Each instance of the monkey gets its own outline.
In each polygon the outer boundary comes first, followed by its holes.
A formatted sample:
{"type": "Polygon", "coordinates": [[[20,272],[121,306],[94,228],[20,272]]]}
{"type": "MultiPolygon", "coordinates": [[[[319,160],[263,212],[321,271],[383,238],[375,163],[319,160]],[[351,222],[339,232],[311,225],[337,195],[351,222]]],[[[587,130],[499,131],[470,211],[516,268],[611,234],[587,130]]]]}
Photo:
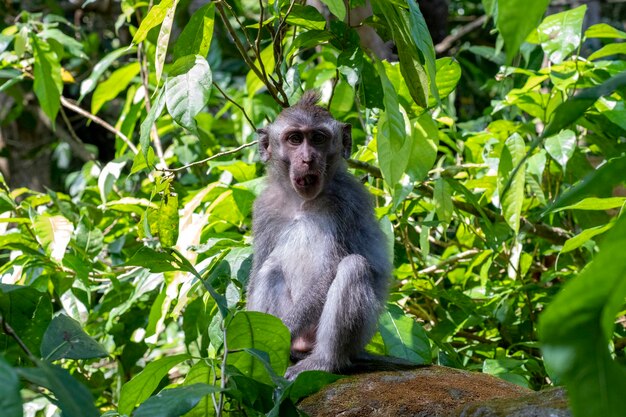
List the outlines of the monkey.
{"type": "Polygon", "coordinates": [[[259,155],[267,170],[267,184],[254,203],[252,224],[253,244],[253,263],[247,287],[247,309],[271,314],[281,319],[291,332],[291,359],[295,363],[286,370],[285,378],[292,379],[305,370],[321,370],[331,372],[343,372],[364,352],[364,348],[374,334],[380,313],[385,303],[391,271],[391,263],[384,235],[374,214],[373,198],[364,186],[347,169],[346,159],[350,157],[352,144],[351,125],[335,120],[328,110],[318,105],[319,92],[307,90],[296,104],[283,110],[271,124],[258,130],[259,155]]]}

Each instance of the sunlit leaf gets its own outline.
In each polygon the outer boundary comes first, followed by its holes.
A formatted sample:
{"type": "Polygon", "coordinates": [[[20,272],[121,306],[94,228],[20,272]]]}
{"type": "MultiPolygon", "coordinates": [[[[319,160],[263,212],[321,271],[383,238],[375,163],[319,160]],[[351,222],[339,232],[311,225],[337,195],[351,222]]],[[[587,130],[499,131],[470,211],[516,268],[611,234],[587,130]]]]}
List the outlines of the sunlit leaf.
{"type": "Polygon", "coordinates": [[[510,64],[518,52],[521,45],[531,31],[537,27],[546,10],[550,0],[497,0],[497,17],[496,26],[504,41],[506,53],[506,61],[510,64]]]}
{"type": "Polygon", "coordinates": [[[175,245],[178,238],[179,226],[178,201],[178,195],[174,192],[167,191],[163,196],[158,212],[158,229],[159,239],[164,247],[170,247],[175,245]]]}
{"type": "Polygon", "coordinates": [[[340,20],[343,21],[346,16],[346,8],[345,4],[343,0],[321,0],[328,8],[330,12],[340,20]]]}
{"type": "Polygon", "coordinates": [[[165,18],[168,11],[172,6],[175,0],[163,0],[158,4],[153,6],[142,21],[133,38],[132,43],[136,45],[145,39],[151,29],[161,24],[165,18]]]}
{"type": "Polygon", "coordinates": [[[547,16],[537,28],[539,40],[543,49],[553,63],[559,64],[580,46],[582,35],[582,26],[587,6],[583,5],[576,8],[567,10],[547,16]]]}
{"type": "Polygon", "coordinates": [[[419,364],[427,364],[431,362],[431,352],[430,343],[423,327],[416,322],[413,318],[406,316],[402,310],[395,305],[389,305],[387,311],[381,315],[379,322],[379,331],[382,337],[384,344],[384,354],[398,358],[404,359],[419,364]]]}
{"type": "Polygon", "coordinates": [[[161,24],[161,26],[157,40],[155,55],[155,72],[157,85],[159,84],[163,70],[171,32],[178,0],[175,0],[173,4],[168,8],[161,24]]]}
{"type": "Polygon", "coordinates": [[[523,163],[516,172],[514,177],[510,180],[510,176],[514,170],[522,161],[525,154],[525,145],[523,139],[518,133],[514,133],[507,140],[502,152],[498,169],[498,183],[501,188],[500,194],[503,215],[506,221],[516,234],[519,230],[519,227],[524,196],[525,174],[525,166],[523,163]],[[501,189],[510,182],[508,190],[501,189]]]}
{"type": "Polygon", "coordinates": [[[608,44],[591,54],[588,58],[591,61],[611,56],[618,55],[622,55],[626,54],[626,44],[622,43],[611,43],[613,44],[608,44]]]}
{"type": "Polygon", "coordinates": [[[198,55],[205,58],[208,54],[213,34],[215,18],[215,3],[211,2],[202,6],[193,14],[181,33],[176,42],[173,49],[174,60],[189,55],[198,55]]]}
{"type": "Polygon", "coordinates": [[[196,131],[196,124],[194,117],[202,110],[209,100],[210,96],[212,81],[212,74],[206,59],[198,55],[194,56],[186,56],[181,58],[174,63],[170,69],[170,73],[165,85],[165,98],[167,109],[170,114],[178,124],[192,131],[196,131]]]}
{"type": "Polygon", "coordinates": [[[585,38],[605,38],[622,39],[626,39],[626,33],[611,26],[605,23],[601,23],[590,26],[585,32],[585,38]]]}
{"type": "Polygon", "coordinates": [[[576,147],[576,136],[574,132],[570,130],[564,130],[556,135],[550,137],[545,140],[544,146],[549,155],[565,170],[566,165],[568,161],[572,156],[576,147]]]}
{"type": "Polygon", "coordinates": [[[162,390],[158,395],[149,398],[138,407],[133,414],[134,417],[177,417],[181,416],[189,411],[199,403],[202,398],[212,393],[221,391],[220,388],[205,384],[199,383],[191,385],[162,390]]]}
{"type": "Polygon", "coordinates": [[[161,381],[173,367],[185,360],[191,358],[186,354],[180,354],[178,355],[166,356],[160,359],[149,362],[143,370],[122,386],[118,406],[119,413],[130,415],[137,405],[143,402],[150,397],[161,381]]]}
{"type": "Polygon", "coordinates": [[[137,62],[133,62],[114,71],[108,79],[97,86],[94,91],[91,106],[91,111],[94,115],[101,109],[104,104],[113,99],[120,93],[126,90],[131,81],[140,73],[140,64],[137,62]]]}
{"type": "Polygon", "coordinates": [[[452,191],[450,186],[444,178],[438,178],[435,182],[434,193],[433,197],[435,205],[435,211],[439,220],[448,224],[452,218],[453,210],[452,191]]]}
{"type": "Polygon", "coordinates": [[[604,238],[599,252],[590,264],[573,280],[569,281],[540,317],[539,326],[539,334],[542,341],[542,350],[546,364],[563,382],[567,387],[572,409],[574,415],[620,417],[626,407],[626,370],[623,365],[616,362],[609,351],[609,340],[613,332],[616,317],[623,305],[626,294],[626,259],[623,255],[623,251],[626,246],[626,217],[622,216],[616,223],[611,232],[604,238]]]}
{"type": "Polygon", "coordinates": [[[63,83],[61,76],[61,68],[58,57],[51,49],[47,43],[33,36],[32,41],[35,61],[33,70],[34,80],[33,89],[41,107],[44,112],[50,119],[54,127],[57,113],[60,107],[60,99],[63,83]]]}
{"type": "Polygon", "coordinates": [[[62,260],[66,249],[71,239],[74,228],[72,223],[64,217],[59,215],[51,216],[46,213],[35,218],[33,222],[33,228],[39,241],[51,258],[57,261],[62,260]]]}
{"type": "Polygon", "coordinates": [[[104,56],[93,68],[89,77],[82,81],[80,89],[80,96],[79,101],[83,99],[87,94],[95,89],[98,85],[97,83],[106,70],[119,58],[124,55],[136,52],[136,47],[122,47],[111,52],[104,56]]]}

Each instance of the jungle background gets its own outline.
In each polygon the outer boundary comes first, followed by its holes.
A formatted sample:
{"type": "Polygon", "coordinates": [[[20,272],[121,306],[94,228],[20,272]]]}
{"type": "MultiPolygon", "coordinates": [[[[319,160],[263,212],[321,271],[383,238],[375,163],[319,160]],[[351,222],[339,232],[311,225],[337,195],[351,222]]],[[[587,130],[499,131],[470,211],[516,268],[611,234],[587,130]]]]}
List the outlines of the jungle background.
{"type": "Polygon", "coordinates": [[[621,215],[626,198],[626,60],[626,1],[517,0],[382,0],[370,1],[221,0],[210,2],[183,0],[21,1],[3,0],[0,4],[0,405],[4,417],[63,415],[67,417],[122,416],[298,415],[296,401],[338,377],[320,372],[303,373],[294,383],[282,379],[289,358],[289,332],[276,317],[245,311],[245,287],[252,259],[250,225],[252,203],[263,185],[263,168],[255,148],[256,132],[308,89],[317,89],[335,118],[352,124],[354,146],[348,167],[363,181],[376,199],[376,214],[390,244],[395,267],[388,307],[367,350],[423,364],[436,364],[484,372],[533,389],[565,385],[575,416],[620,416],[626,408],[626,252],[626,220],[621,215]]]}

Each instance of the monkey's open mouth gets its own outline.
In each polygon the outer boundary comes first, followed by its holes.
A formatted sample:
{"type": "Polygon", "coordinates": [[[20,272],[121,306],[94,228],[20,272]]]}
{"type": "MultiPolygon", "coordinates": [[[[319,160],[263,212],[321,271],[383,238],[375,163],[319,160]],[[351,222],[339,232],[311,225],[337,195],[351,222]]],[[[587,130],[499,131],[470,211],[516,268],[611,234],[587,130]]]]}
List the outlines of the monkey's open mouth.
{"type": "Polygon", "coordinates": [[[311,187],[317,185],[319,179],[318,175],[314,174],[305,174],[307,175],[300,176],[295,178],[295,185],[301,188],[306,188],[311,187]]]}

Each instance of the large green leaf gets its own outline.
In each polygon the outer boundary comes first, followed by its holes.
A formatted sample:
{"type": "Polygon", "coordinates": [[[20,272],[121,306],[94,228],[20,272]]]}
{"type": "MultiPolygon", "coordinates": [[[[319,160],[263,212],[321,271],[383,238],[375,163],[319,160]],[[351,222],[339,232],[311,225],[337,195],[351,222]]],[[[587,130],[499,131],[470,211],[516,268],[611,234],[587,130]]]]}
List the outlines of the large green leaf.
{"type": "Polygon", "coordinates": [[[430,114],[431,113],[425,112],[412,125],[410,141],[411,141],[411,146],[409,159],[407,164],[406,171],[412,181],[421,181],[427,176],[428,172],[432,168],[436,161],[437,155],[437,148],[439,141],[438,129],[430,114]]]}
{"type": "Polygon", "coordinates": [[[93,68],[90,76],[81,83],[80,90],[80,96],[79,101],[83,99],[88,93],[92,91],[98,86],[98,82],[100,78],[111,65],[115,61],[122,56],[127,54],[137,52],[135,47],[127,48],[129,47],[122,47],[111,52],[102,58],[93,68]]]}
{"type": "MultiPolygon", "coordinates": [[[[188,372],[183,383],[184,386],[189,386],[197,384],[210,384],[214,383],[214,375],[215,377],[214,368],[205,360],[201,360],[192,366],[188,372]]],[[[184,417],[202,417],[211,416],[215,413],[213,403],[210,397],[203,397],[184,417]]],[[[187,313],[188,309],[184,311],[187,313]]]]}
{"type": "Polygon", "coordinates": [[[166,56],[175,13],[178,0],[175,0],[171,6],[167,8],[167,10],[162,22],[157,41],[155,53],[155,72],[157,85],[159,84],[163,70],[166,56]]]}
{"type": "Polygon", "coordinates": [[[329,11],[340,20],[343,21],[346,16],[346,8],[345,4],[343,0],[321,0],[328,8],[329,11]]]}
{"type": "Polygon", "coordinates": [[[55,365],[42,361],[37,361],[37,368],[17,368],[18,374],[23,378],[52,392],[61,411],[63,417],[99,417],[100,413],[94,404],[94,399],[89,390],[68,372],[67,370],[55,365]]]}
{"type": "Polygon", "coordinates": [[[417,1],[410,0],[406,0],[409,10],[409,26],[410,32],[414,45],[418,48],[422,55],[425,63],[428,75],[430,87],[430,91],[436,102],[440,100],[436,75],[438,68],[436,64],[436,58],[435,51],[432,39],[424,18],[421,12],[417,1]]]}
{"type": "Polygon", "coordinates": [[[165,107],[165,96],[164,90],[160,90],[149,111],[146,117],[140,126],[140,147],[147,164],[150,162],[148,149],[150,148],[150,133],[153,126],[165,107]]]}
{"type": "Polygon", "coordinates": [[[138,407],[133,414],[133,417],[179,417],[186,413],[196,406],[203,398],[212,393],[219,392],[221,389],[207,384],[197,383],[196,384],[168,389],[165,389],[155,396],[149,398],[138,407]]]}
{"type": "Polygon", "coordinates": [[[545,141],[544,146],[548,154],[562,167],[564,171],[567,163],[574,153],[576,145],[576,136],[574,132],[570,130],[562,130],[559,134],[549,137],[545,141]]]}
{"type": "Polygon", "coordinates": [[[583,21],[587,7],[586,4],[582,6],[551,15],[546,17],[537,29],[539,41],[544,51],[552,63],[559,64],[580,46],[582,35],[582,29],[583,21]]]}
{"type": "Polygon", "coordinates": [[[622,72],[614,76],[597,86],[583,90],[557,107],[553,114],[552,120],[543,132],[543,137],[548,137],[553,135],[572,124],[584,114],[586,110],[590,107],[601,97],[610,95],[616,90],[626,84],[626,72],[622,72]]]}
{"type": "Polygon", "coordinates": [[[626,243],[626,217],[622,216],[611,231],[603,240],[600,251],[589,265],[575,278],[565,286],[540,317],[539,330],[543,353],[546,365],[567,387],[572,409],[576,416],[591,416],[615,417],[622,416],[626,407],[626,369],[613,360],[609,351],[609,341],[612,335],[616,316],[623,305],[626,294],[626,258],[623,254],[626,243]]]}
{"type": "Polygon", "coordinates": [[[546,10],[550,0],[497,0],[497,18],[496,25],[504,41],[506,53],[506,60],[509,65],[512,62],[523,42],[533,29],[537,27],[546,10]]]}
{"type": "MultiPolygon", "coordinates": [[[[7,323],[9,324],[31,352],[38,352],[43,335],[52,318],[52,307],[50,296],[46,293],[42,293],[30,287],[12,285],[0,284],[0,314],[7,323]]],[[[0,346],[4,347],[9,345],[8,337],[0,332],[0,346]]],[[[15,350],[11,349],[11,353],[15,354],[15,350]]]]}
{"type": "Polygon", "coordinates": [[[170,247],[175,245],[177,241],[179,232],[178,195],[174,192],[168,190],[163,196],[158,212],[157,221],[157,225],[160,243],[165,247],[170,247]]]}
{"type": "Polygon", "coordinates": [[[626,54],[626,44],[622,43],[614,43],[606,45],[593,53],[587,58],[592,61],[610,56],[618,55],[622,55],[626,54]]]}
{"type": "Polygon", "coordinates": [[[450,185],[445,179],[440,177],[435,182],[433,198],[435,206],[435,211],[440,222],[449,223],[452,217],[453,211],[452,191],[450,185]]]}
{"type": "Polygon", "coordinates": [[[198,55],[204,57],[208,55],[209,50],[213,34],[215,18],[215,3],[211,2],[199,8],[192,16],[185,26],[182,32],[175,43],[173,50],[174,60],[189,55],[198,55]]]}
{"type": "MultiPolygon", "coordinates": [[[[227,345],[229,350],[255,349],[267,353],[272,368],[276,374],[281,375],[285,372],[289,363],[290,341],[290,333],[288,328],[277,318],[271,315],[258,312],[238,312],[227,327],[227,345]]],[[[272,379],[260,360],[246,352],[229,353],[227,360],[229,365],[233,365],[245,375],[261,382],[272,384],[272,379]]]]}
{"type": "Polygon", "coordinates": [[[390,82],[385,71],[385,66],[381,63],[377,61],[377,67],[378,73],[381,78],[384,94],[384,98],[385,112],[381,115],[378,126],[377,144],[379,164],[384,178],[389,187],[393,188],[405,172],[410,155],[410,142],[407,138],[404,117],[401,112],[397,94],[393,86],[390,82]]]}
{"type": "Polygon", "coordinates": [[[590,26],[585,32],[585,38],[605,38],[622,39],[626,39],[626,32],[621,31],[605,23],[601,23],[590,26]]]}
{"type": "Polygon", "coordinates": [[[118,407],[119,413],[130,415],[137,405],[149,398],[161,381],[174,366],[190,358],[188,354],[178,354],[180,355],[167,356],[155,361],[149,362],[143,370],[129,381],[122,386],[118,407]]]}
{"type": "Polygon", "coordinates": [[[408,316],[396,305],[389,305],[387,311],[381,315],[379,322],[379,331],[382,337],[384,345],[384,354],[395,357],[408,360],[417,364],[426,364],[431,362],[431,352],[430,343],[425,331],[414,319],[408,316]]]}
{"type": "Polygon", "coordinates": [[[60,98],[63,85],[61,74],[61,67],[56,53],[52,51],[49,45],[45,42],[36,37],[31,37],[35,61],[33,70],[34,80],[33,89],[41,107],[44,112],[50,119],[54,127],[57,114],[60,107],[60,98]]]}
{"type": "Polygon", "coordinates": [[[143,41],[146,37],[151,29],[161,24],[165,18],[168,11],[173,4],[175,0],[162,0],[160,3],[152,7],[141,23],[134,36],[132,42],[135,45],[143,41]]]}
{"type": "Polygon", "coordinates": [[[44,335],[41,346],[41,354],[47,361],[52,361],[64,358],[73,359],[88,359],[107,356],[108,352],[99,344],[87,334],[84,331],[81,324],[75,320],[62,314],[54,317],[44,335]]]}
{"type": "Polygon", "coordinates": [[[38,240],[48,255],[53,259],[57,261],[61,261],[65,253],[66,249],[71,239],[74,228],[72,223],[64,217],[60,215],[51,216],[47,212],[36,217],[33,221],[33,229],[38,240]]]}
{"type": "Polygon", "coordinates": [[[600,198],[590,197],[568,206],[561,207],[553,211],[572,210],[608,210],[623,207],[626,202],[626,197],[618,197],[600,198]]]}
{"type": "Polygon", "coordinates": [[[91,111],[93,114],[97,114],[104,104],[113,99],[120,93],[126,90],[131,81],[140,73],[140,64],[137,62],[133,62],[114,71],[108,79],[97,86],[94,91],[91,106],[91,111]]]}
{"type": "Polygon", "coordinates": [[[3,356],[0,356],[0,408],[2,411],[2,415],[6,417],[23,417],[22,401],[20,393],[20,386],[18,377],[15,371],[6,361],[3,356]]]}
{"type": "MultiPolygon", "coordinates": [[[[457,61],[450,57],[445,57],[436,60],[436,75],[435,80],[438,93],[441,99],[447,97],[456,87],[461,77],[461,67],[457,61]]],[[[431,107],[435,106],[437,103],[435,96],[429,97],[428,106],[431,107]]]]}
{"type": "Polygon", "coordinates": [[[502,212],[507,223],[517,234],[519,227],[524,197],[525,175],[525,164],[522,163],[525,153],[525,144],[523,138],[517,133],[515,133],[507,139],[501,155],[500,162],[498,168],[498,184],[500,189],[500,193],[502,212]],[[505,184],[510,184],[508,189],[504,190],[505,184]],[[513,170],[518,166],[521,166],[518,170],[513,170]],[[514,175],[513,179],[510,175],[514,175]]]}
{"type": "Polygon", "coordinates": [[[196,123],[194,118],[206,105],[210,97],[212,81],[212,74],[209,65],[204,57],[197,55],[189,55],[181,58],[174,63],[170,69],[170,73],[165,85],[165,99],[168,112],[174,119],[179,124],[189,130],[196,131],[196,123]]]}

